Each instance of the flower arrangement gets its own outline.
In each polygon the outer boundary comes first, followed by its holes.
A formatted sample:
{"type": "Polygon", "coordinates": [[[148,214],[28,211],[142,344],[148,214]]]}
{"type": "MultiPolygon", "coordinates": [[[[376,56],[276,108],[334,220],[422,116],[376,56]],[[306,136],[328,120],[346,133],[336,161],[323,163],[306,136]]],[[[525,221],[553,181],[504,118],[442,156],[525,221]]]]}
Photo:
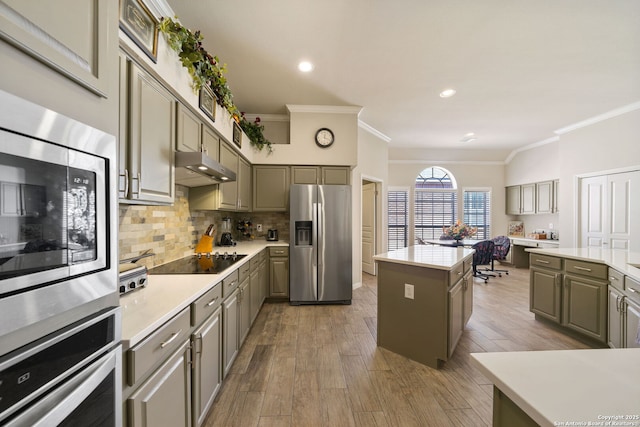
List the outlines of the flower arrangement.
{"type": "Polygon", "coordinates": [[[181,63],[188,71],[192,79],[192,87],[196,92],[206,85],[210,86],[217,98],[217,103],[226,109],[247,135],[252,146],[260,151],[266,146],[270,154],[273,150],[271,143],[263,135],[264,127],[258,118],[252,123],[248,121],[235,105],[233,101],[233,96],[227,82],[226,76],[227,68],[226,64],[220,64],[218,57],[210,54],[203,48],[202,43],[203,38],[200,31],[192,32],[175,20],[163,16],[160,23],[159,28],[165,37],[169,46],[178,53],[181,63]]]}
{"type": "Polygon", "coordinates": [[[477,231],[477,227],[472,227],[461,222],[457,219],[456,223],[448,227],[443,227],[443,234],[448,237],[452,239],[459,240],[466,238],[471,237],[475,235],[477,231]]]}

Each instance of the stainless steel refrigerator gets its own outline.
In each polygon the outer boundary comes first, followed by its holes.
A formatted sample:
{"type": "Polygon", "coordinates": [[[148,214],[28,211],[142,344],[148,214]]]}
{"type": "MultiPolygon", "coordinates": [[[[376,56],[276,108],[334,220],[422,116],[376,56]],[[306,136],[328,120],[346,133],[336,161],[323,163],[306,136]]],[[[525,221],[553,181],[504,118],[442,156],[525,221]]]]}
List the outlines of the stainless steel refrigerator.
{"type": "Polygon", "coordinates": [[[341,303],[350,304],[352,297],[352,228],[351,205],[351,187],[343,185],[305,185],[295,184],[290,186],[290,303],[294,305],[307,304],[341,303]]]}

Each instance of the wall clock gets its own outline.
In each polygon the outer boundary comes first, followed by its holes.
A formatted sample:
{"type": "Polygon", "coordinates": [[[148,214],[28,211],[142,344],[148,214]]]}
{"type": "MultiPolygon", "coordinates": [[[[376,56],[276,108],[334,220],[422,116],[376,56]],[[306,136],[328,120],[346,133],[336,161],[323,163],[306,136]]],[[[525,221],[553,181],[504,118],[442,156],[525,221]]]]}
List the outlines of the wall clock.
{"type": "Polygon", "coordinates": [[[330,129],[326,128],[320,128],[316,133],[315,137],[315,141],[317,145],[323,148],[327,148],[333,144],[335,138],[333,133],[330,129]]]}

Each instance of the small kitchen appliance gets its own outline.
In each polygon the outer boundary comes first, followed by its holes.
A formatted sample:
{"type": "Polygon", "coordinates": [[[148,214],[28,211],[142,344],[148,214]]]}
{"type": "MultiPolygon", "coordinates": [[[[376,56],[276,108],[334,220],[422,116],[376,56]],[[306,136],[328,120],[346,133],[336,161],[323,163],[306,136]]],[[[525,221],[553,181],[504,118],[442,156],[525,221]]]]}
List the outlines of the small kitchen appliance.
{"type": "Polygon", "coordinates": [[[278,230],[276,229],[269,229],[267,233],[267,237],[266,240],[269,241],[278,241],[278,230]]]}
{"type": "Polygon", "coordinates": [[[219,243],[220,246],[234,246],[235,244],[231,232],[231,218],[225,217],[222,222],[222,232],[219,243]]]}

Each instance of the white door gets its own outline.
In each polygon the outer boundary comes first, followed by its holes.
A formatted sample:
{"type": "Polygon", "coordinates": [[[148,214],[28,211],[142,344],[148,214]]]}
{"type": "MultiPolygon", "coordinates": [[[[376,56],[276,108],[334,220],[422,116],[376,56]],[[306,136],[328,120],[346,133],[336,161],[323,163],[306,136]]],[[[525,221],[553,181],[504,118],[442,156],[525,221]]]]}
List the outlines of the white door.
{"type": "Polygon", "coordinates": [[[581,179],[581,247],[599,247],[637,251],[640,246],[640,241],[631,241],[633,230],[637,234],[640,230],[640,170],[622,173],[585,178],[581,179]]]}
{"type": "Polygon", "coordinates": [[[375,264],[373,258],[375,254],[376,206],[376,183],[363,184],[362,197],[362,270],[367,273],[375,275],[375,264]]]}

